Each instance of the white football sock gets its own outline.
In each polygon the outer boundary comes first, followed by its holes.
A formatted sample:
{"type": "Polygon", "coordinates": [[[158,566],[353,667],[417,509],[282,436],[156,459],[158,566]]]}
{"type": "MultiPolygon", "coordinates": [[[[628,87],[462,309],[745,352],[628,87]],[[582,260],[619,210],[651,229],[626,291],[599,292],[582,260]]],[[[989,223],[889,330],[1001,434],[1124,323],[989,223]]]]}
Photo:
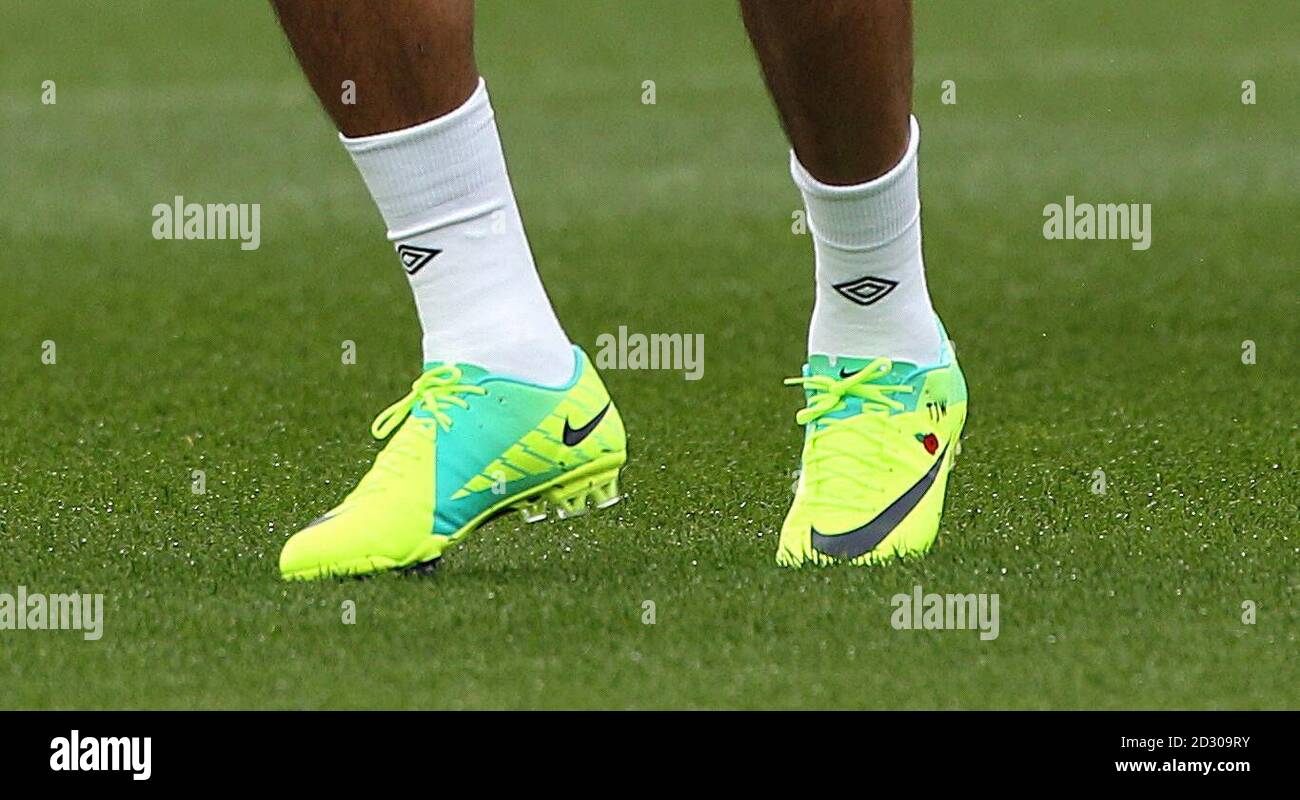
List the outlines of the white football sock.
{"type": "Polygon", "coordinates": [[[382,215],[412,287],[423,332],[424,361],[475,363],[491,372],[552,386],[568,382],[574,370],[574,355],[539,279],[511,186],[493,112],[483,80],[465,104],[439,118],[405,129],[356,138],[340,137],[355,162],[382,215]]]}
{"type": "Polygon", "coordinates": [[[886,174],[862,184],[847,186],[824,185],[808,173],[791,151],[791,174],[805,201],[808,226],[814,241],[816,295],[808,339],[808,353],[859,358],[887,357],[929,366],[938,362],[942,345],[927,288],[921,248],[917,162],[919,127],[912,117],[909,145],[901,161],[886,174]]]}

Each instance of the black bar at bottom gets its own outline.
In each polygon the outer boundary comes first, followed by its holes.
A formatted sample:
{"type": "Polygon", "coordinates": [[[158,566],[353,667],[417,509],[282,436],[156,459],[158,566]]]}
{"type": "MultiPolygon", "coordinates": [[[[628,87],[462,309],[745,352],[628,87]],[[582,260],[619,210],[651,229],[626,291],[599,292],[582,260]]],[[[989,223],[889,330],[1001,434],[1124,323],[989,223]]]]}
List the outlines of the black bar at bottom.
{"type": "Polygon", "coordinates": [[[934,781],[976,781],[987,787],[1183,782],[1192,779],[1220,785],[1258,778],[1289,781],[1293,776],[1294,712],[1121,712],[625,713],[263,712],[0,712],[0,760],[6,779],[28,779],[46,786],[108,784],[127,789],[148,786],[208,790],[224,787],[291,787],[295,789],[391,786],[430,790],[442,776],[488,789],[517,781],[564,787],[592,787],[609,791],[646,790],[658,784],[677,791],[708,781],[814,784],[824,778],[849,779],[868,792],[878,778],[921,786],[934,781]]]}

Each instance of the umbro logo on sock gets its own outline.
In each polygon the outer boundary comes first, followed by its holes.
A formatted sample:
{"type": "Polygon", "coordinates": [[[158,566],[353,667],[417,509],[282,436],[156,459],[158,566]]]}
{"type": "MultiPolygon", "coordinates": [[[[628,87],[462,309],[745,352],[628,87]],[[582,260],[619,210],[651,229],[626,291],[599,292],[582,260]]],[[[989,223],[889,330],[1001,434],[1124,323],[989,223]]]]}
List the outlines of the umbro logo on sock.
{"type": "Polygon", "coordinates": [[[834,289],[847,299],[859,305],[865,306],[873,304],[882,299],[898,286],[898,282],[888,279],[870,276],[866,276],[855,280],[833,285],[834,289]]]}
{"type": "Polygon", "coordinates": [[[397,246],[397,252],[404,268],[408,275],[413,275],[440,253],[440,249],[424,248],[404,244],[397,246]]]}

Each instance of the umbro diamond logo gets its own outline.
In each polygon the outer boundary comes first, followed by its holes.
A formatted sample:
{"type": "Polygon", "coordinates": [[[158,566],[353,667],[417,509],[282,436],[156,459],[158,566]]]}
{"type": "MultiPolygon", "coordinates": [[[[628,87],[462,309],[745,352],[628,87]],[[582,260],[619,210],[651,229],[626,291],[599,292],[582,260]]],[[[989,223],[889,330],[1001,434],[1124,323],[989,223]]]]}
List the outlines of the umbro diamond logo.
{"type": "Polygon", "coordinates": [[[834,289],[845,298],[859,305],[865,306],[873,304],[884,298],[898,285],[897,281],[871,276],[866,276],[855,280],[833,285],[834,289]]]}
{"type": "Polygon", "coordinates": [[[397,252],[404,268],[408,275],[413,275],[443,251],[436,249],[424,248],[403,244],[397,247],[397,252]]]}

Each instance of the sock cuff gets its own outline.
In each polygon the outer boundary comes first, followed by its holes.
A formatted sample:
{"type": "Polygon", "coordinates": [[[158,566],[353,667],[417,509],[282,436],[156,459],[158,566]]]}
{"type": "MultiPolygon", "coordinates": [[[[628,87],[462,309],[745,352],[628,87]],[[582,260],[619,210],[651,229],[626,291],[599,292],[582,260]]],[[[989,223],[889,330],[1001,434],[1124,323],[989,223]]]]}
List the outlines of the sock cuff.
{"type": "Polygon", "coordinates": [[[870,249],[884,245],[893,240],[917,223],[920,211],[917,163],[919,144],[919,125],[914,115],[910,120],[910,133],[907,147],[901,160],[885,174],[861,184],[839,186],[822,183],[809,173],[792,150],[790,154],[790,169],[792,178],[802,194],[808,214],[808,226],[817,239],[833,246],[849,249],[870,249]]]}
{"type": "Polygon", "coordinates": [[[384,219],[390,241],[410,237],[450,223],[493,213],[503,208],[500,184],[507,181],[503,154],[485,82],[481,77],[475,90],[462,105],[444,115],[408,128],[360,137],[339,136],[357,166],[384,219]]]}

